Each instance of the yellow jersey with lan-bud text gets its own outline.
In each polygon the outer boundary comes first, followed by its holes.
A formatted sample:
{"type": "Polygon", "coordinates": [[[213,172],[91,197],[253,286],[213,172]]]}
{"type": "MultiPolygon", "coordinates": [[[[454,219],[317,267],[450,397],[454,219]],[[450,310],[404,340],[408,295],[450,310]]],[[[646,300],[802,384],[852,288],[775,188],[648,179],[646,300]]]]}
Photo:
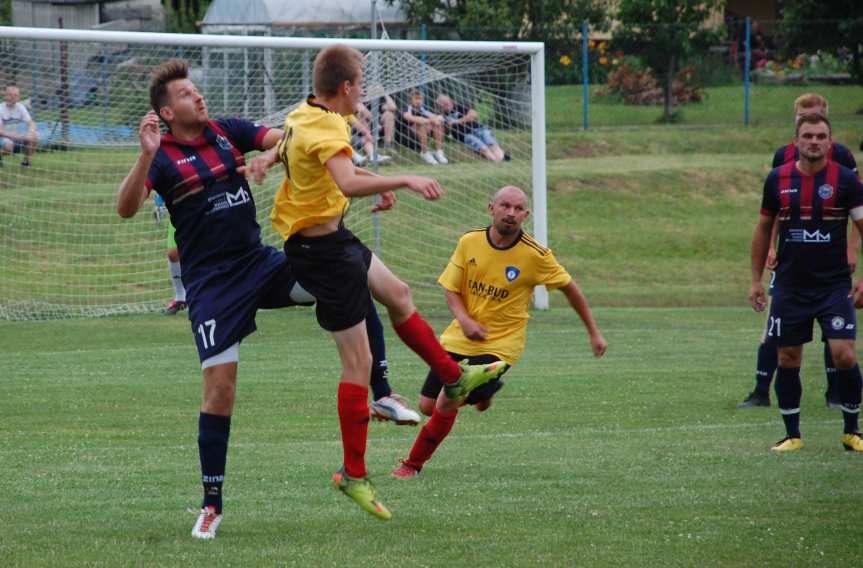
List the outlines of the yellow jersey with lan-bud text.
{"type": "Polygon", "coordinates": [[[276,194],[271,215],[272,226],[286,240],[302,229],[327,222],[346,213],[350,202],[339,188],[326,166],[326,162],[341,151],[350,157],[352,153],[350,138],[350,127],[345,117],[315,102],[314,96],[309,99],[288,115],[285,121],[285,133],[277,148],[278,157],[285,169],[285,178],[276,194]]]}
{"type": "Polygon", "coordinates": [[[512,245],[504,249],[496,248],[489,239],[489,228],[471,231],[462,236],[444,271],[437,281],[447,290],[460,294],[469,316],[487,328],[486,340],[476,341],[467,338],[457,320],[453,320],[441,336],[442,345],[448,351],[465,355],[492,354],[511,365],[515,364],[524,350],[529,307],[534,286],[541,285],[554,289],[568,285],[573,277],[558,263],[551,250],[541,245],[524,231],[512,245]]]}

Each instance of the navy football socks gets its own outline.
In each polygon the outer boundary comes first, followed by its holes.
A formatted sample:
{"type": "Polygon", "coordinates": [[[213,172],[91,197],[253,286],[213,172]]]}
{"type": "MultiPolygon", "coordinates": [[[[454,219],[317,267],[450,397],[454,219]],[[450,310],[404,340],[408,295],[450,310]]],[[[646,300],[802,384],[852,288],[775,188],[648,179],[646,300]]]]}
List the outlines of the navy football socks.
{"type": "Polygon", "coordinates": [[[222,512],[222,487],[224,480],[231,417],[220,416],[201,412],[199,418],[199,433],[198,442],[204,492],[204,499],[201,507],[214,506],[218,514],[222,512]]]}
{"type": "Polygon", "coordinates": [[[844,433],[854,433],[858,431],[858,424],[861,400],[861,387],[863,387],[863,379],[860,372],[859,366],[857,365],[849,369],[837,369],[836,386],[837,390],[840,396],[842,410],[844,421],[844,433]]]}
{"type": "Polygon", "coordinates": [[[833,360],[831,351],[827,342],[824,342],[824,361],[827,384],[826,394],[828,399],[832,399],[841,398],[838,396],[839,392],[837,382],[837,370],[833,360]]]}
{"type": "Polygon", "coordinates": [[[372,304],[372,308],[366,318],[366,324],[372,358],[372,364],[370,380],[370,386],[375,400],[391,395],[391,388],[388,382],[388,365],[386,357],[386,349],[384,335],[384,329],[376,308],[372,304]]]}
{"type": "Polygon", "coordinates": [[[778,405],[786,428],[787,436],[795,438],[801,438],[799,425],[800,421],[800,404],[802,393],[802,387],[800,379],[800,368],[787,368],[779,367],[777,373],[775,384],[775,389],[778,405]]]}
{"type": "Polygon", "coordinates": [[[757,356],[756,379],[756,385],[755,390],[765,397],[769,396],[770,383],[778,365],[778,350],[776,346],[772,345],[768,345],[763,341],[758,348],[757,356]]]}

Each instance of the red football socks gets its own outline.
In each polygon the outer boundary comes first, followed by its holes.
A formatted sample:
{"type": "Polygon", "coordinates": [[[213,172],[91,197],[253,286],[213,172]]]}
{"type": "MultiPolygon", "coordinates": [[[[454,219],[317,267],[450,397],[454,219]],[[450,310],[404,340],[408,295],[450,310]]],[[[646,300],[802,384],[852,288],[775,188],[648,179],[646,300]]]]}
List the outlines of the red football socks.
{"type": "Polygon", "coordinates": [[[456,382],[461,374],[461,369],[455,361],[450,357],[437,340],[431,326],[415,311],[406,321],[394,328],[402,341],[425,361],[444,383],[450,384],[456,382]]]}
{"type": "Polygon", "coordinates": [[[458,410],[451,412],[441,411],[437,408],[434,408],[431,418],[422,428],[411,450],[406,464],[418,470],[422,468],[425,462],[429,460],[433,454],[451,430],[458,415],[458,410]]]}
{"type": "Polygon", "coordinates": [[[346,474],[353,478],[364,478],[367,474],[364,459],[366,447],[369,416],[368,400],[368,388],[354,383],[340,382],[338,390],[338,412],[342,437],[344,466],[346,474]]]}

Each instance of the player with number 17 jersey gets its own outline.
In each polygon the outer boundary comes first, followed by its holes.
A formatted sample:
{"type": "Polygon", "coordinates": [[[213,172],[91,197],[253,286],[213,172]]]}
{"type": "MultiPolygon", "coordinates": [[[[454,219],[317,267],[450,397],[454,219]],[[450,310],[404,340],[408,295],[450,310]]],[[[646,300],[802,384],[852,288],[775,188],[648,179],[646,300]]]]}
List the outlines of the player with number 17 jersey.
{"type": "Polygon", "coordinates": [[[202,134],[194,140],[179,140],[169,132],[161,137],[160,146],[150,168],[146,182],[147,189],[157,191],[163,198],[176,230],[176,240],[183,263],[183,279],[189,299],[189,314],[201,361],[221,352],[256,330],[255,315],[257,307],[279,307],[295,304],[287,298],[294,282],[286,258],[282,252],[261,242],[254,200],[246,178],[236,170],[246,164],[244,154],[255,149],[262,150],[262,140],[270,129],[239,118],[209,120],[202,134]]]}

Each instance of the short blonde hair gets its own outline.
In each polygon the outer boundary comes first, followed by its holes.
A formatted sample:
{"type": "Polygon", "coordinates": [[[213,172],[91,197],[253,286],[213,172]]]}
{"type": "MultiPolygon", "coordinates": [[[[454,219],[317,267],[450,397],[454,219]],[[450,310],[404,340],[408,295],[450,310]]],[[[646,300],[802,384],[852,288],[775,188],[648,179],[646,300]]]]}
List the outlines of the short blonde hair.
{"type": "Polygon", "coordinates": [[[828,115],[828,103],[825,97],[816,93],[805,93],[797,98],[794,103],[795,114],[801,114],[801,111],[806,111],[818,107],[822,109],[821,114],[828,115]]]}
{"type": "Polygon", "coordinates": [[[319,52],[315,59],[313,69],[313,82],[315,95],[328,97],[336,95],[339,87],[346,81],[354,81],[362,71],[364,60],[363,55],[357,50],[342,44],[337,44],[326,48],[319,52]]]}

